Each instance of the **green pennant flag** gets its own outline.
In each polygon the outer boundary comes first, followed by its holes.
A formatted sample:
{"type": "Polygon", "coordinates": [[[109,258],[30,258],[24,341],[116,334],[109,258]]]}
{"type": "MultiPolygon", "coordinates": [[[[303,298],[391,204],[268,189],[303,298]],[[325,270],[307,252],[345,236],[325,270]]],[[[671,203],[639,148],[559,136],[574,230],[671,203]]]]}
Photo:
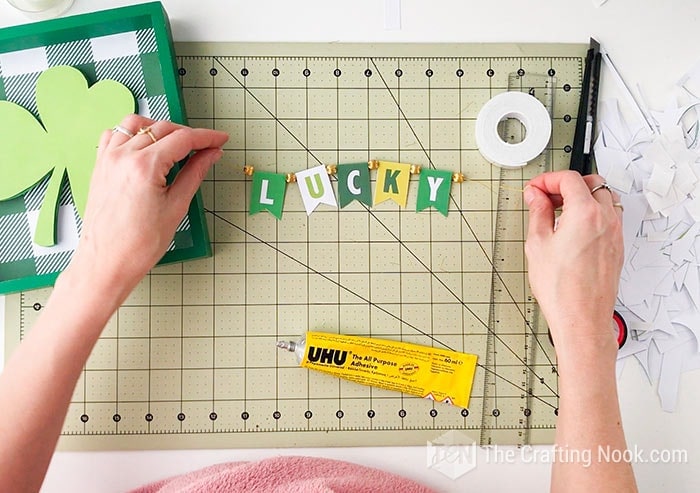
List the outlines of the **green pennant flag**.
{"type": "Polygon", "coordinates": [[[451,171],[445,171],[429,169],[422,169],[419,175],[419,179],[416,206],[417,213],[431,206],[447,217],[452,177],[451,171]]]}
{"type": "Polygon", "coordinates": [[[356,200],[370,207],[372,206],[372,197],[371,190],[370,175],[367,162],[343,164],[337,166],[338,191],[339,205],[341,209],[354,200],[356,200]]]}
{"type": "Polygon", "coordinates": [[[249,214],[251,215],[264,210],[268,211],[278,219],[281,219],[286,189],[286,178],[284,174],[255,171],[252,177],[252,188],[249,214]]]}

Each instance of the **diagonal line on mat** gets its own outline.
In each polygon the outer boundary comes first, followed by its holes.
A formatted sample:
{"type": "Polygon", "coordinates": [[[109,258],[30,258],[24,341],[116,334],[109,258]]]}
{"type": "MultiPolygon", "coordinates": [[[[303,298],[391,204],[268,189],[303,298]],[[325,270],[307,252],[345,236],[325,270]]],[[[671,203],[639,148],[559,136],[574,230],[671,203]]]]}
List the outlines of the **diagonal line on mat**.
{"type": "MultiPolygon", "coordinates": [[[[516,351],[503,341],[499,335],[494,331],[438,276],[385,224],[377,217],[371,209],[364,204],[360,204],[397,242],[404,249],[436,280],[490,333],[526,368],[548,389],[554,394],[558,396],[555,390],[546,383],[543,377],[540,377],[533,367],[527,364],[516,351]]],[[[322,165],[322,161],[282,122],[277,117],[252,91],[240,81],[238,77],[225,66],[218,57],[212,57],[270,116],[316,161],[322,165]]],[[[490,262],[483,246],[474,233],[460,209],[460,214],[469,228],[473,236],[490,262]]],[[[448,346],[422,331],[399,319],[403,323],[412,327],[433,340],[447,347],[448,346]]],[[[386,81],[371,57],[370,59],[386,87],[386,81]]],[[[391,95],[409,126],[411,126],[391,91],[389,90],[391,95]]],[[[417,140],[430,161],[429,155],[416,135],[417,140]]],[[[515,304],[521,315],[525,318],[519,307],[515,304]]],[[[534,331],[525,320],[528,326],[534,335],[534,331]]],[[[550,365],[553,364],[545,352],[550,365]]],[[[505,287],[513,301],[513,296],[505,287]]],[[[539,339],[535,336],[535,338],[540,345],[539,339]]],[[[430,165],[434,167],[432,160],[430,165]]],[[[522,390],[521,386],[517,387],[522,390]]]]}
{"type": "MultiPolygon", "coordinates": [[[[504,280],[488,255],[482,243],[467,220],[462,210],[458,205],[451,192],[450,197],[453,203],[459,211],[460,215],[492,268],[493,273],[495,273],[528,328],[551,366],[555,366],[553,362],[545,350],[537,335],[522,311],[504,280]]],[[[388,85],[383,75],[376,64],[373,58],[369,58],[371,62],[397,107],[402,117],[409,127],[421,149],[427,158],[431,168],[435,169],[435,165],[432,161],[430,154],[426,149],[417,134],[410,121],[405,114],[396,97],[388,85]]],[[[517,356],[515,352],[506,344],[489,328],[493,335],[515,355],[517,356]]],[[[523,360],[520,361],[527,366],[523,360]]]]}
{"type": "MultiPolygon", "coordinates": [[[[258,242],[267,246],[296,263],[367,303],[371,306],[381,311],[439,344],[450,350],[454,350],[453,348],[439,340],[430,334],[411,324],[402,320],[397,316],[380,305],[377,304],[327,275],[317,270],[279,248],[271,242],[266,241],[262,238],[248,231],[222,216],[214,211],[204,208],[205,211],[213,216],[254,239],[258,242]]],[[[477,363],[477,366],[503,380],[519,390],[523,390],[521,386],[504,377],[493,370],[488,368],[481,363],[477,363]]],[[[538,396],[531,393],[532,397],[555,409],[557,407],[538,396]]],[[[548,387],[553,394],[553,397],[558,397],[555,391],[548,387]]],[[[535,374],[534,370],[530,370],[535,374]]]]}

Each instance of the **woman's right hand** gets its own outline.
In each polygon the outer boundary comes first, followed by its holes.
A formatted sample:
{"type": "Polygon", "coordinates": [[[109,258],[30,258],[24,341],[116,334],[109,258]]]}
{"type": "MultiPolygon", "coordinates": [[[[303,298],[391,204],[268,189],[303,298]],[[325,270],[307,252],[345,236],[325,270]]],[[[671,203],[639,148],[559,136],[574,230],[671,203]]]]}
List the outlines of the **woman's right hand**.
{"type": "Polygon", "coordinates": [[[582,176],[572,170],[542,174],[530,181],[524,191],[524,200],[529,208],[529,225],[525,249],[528,260],[529,277],[532,290],[548,322],[558,355],[572,356],[590,346],[598,352],[602,347],[613,359],[617,349],[616,335],[612,325],[612,319],[624,254],[621,221],[622,212],[617,194],[603,187],[591,194],[594,187],[605,182],[599,175],[582,176]],[[561,206],[562,213],[555,219],[555,210],[561,206]]]}

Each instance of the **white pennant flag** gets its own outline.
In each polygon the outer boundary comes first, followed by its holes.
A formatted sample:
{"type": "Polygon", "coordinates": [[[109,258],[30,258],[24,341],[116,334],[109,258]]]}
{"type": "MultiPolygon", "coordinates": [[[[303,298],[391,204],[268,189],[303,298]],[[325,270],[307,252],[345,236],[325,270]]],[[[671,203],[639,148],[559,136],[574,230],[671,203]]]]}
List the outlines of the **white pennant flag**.
{"type": "Polygon", "coordinates": [[[300,171],[295,173],[299,189],[307,214],[310,215],[321,202],[330,206],[337,207],[335,196],[333,190],[325,165],[320,165],[315,167],[300,171]]]}

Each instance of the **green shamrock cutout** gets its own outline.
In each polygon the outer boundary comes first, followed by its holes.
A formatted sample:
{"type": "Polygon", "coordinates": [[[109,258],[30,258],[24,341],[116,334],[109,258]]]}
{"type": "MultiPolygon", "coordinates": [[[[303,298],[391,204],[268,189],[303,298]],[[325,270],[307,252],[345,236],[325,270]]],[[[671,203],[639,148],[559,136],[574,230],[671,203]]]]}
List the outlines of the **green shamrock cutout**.
{"type": "Polygon", "coordinates": [[[96,158],[97,147],[101,133],[106,129],[115,127],[127,114],[134,112],[135,104],[133,95],[124,85],[112,80],[103,80],[90,87],[80,71],[67,65],[48,69],[39,76],[36,85],[36,101],[41,123],[29,111],[12,102],[0,100],[0,201],[19,196],[51,174],[40,211],[34,240],[36,244],[48,247],[56,244],[56,224],[60,191],[64,176],[67,172],[75,207],[82,218],[84,213],[90,181],[96,158]]]}

